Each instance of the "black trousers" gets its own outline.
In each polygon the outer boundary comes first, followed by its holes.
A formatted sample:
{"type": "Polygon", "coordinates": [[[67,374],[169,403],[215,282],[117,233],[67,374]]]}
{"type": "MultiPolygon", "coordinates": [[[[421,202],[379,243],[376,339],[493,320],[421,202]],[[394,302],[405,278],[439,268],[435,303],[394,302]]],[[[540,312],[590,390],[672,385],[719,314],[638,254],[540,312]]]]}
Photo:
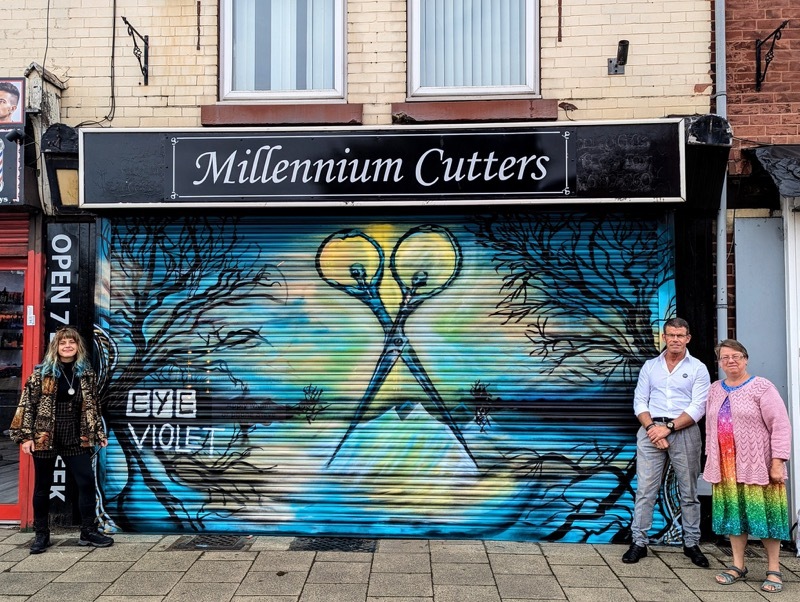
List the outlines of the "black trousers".
{"type": "MultiPolygon", "coordinates": [[[[95,513],[95,478],[92,469],[90,452],[81,454],[62,457],[63,461],[73,477],[77,486],[79,509],[83,524],[93,520],[95,513]]],[[[43,521],[45,525],[49,517],[50,495],[57,458],[37,458],[35,452],[33,457],[35,473],[33,498],[32,502],[35,521],[43,521]]]]}

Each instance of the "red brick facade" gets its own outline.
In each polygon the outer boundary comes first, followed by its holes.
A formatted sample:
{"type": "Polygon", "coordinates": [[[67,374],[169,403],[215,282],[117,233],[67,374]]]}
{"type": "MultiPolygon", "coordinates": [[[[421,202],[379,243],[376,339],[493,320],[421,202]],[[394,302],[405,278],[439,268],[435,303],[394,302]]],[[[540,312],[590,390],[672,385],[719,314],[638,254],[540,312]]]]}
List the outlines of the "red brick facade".
{"type": "MultiPolygon", "coordinates": [[[[735,138],[729,168],[732,175],[748,174],[751,168],[742,158],[740,149],[766,144],[800,144],[800,3],[796,0],[726,0],[728,116],[735,138]],[[787,19],[789,24],[781,30],[781,38],[775,43],[773,59],[770,63],[760,91],[756,92],[756,39],[764,40],[787,19]]],[[[762,46],[762,72],[772,40],[762,46]]]]}

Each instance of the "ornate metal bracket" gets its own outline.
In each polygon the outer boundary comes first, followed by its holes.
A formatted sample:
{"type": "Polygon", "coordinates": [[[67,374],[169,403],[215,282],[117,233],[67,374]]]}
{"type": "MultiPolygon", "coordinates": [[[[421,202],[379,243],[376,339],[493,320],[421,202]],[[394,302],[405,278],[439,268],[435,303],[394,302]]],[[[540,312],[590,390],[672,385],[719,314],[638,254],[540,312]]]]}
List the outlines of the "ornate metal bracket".
{"type": "Polygon", "coordinates": [[[774,56],[774,51],[775,43],[782,37],[782,29],[788,25],[789,21],[787,19],[777,28],[763,40],[756,39],[756,69],[755,90],[760,92],[761,85],[765,79],[767,70],[774,56]],[[771,44],[765,56],[763,71],[762,72],[761,61],[762,46],[768,42],[772,38],[771,44]]]}
{"type": "Polygon", "coordinates": [[[149,65],[148,61],[149,57],[149,36],[146,35],[142,36],[129,22],[124,16],[121,17],[127,28],[127,32],[132,38],[134,45],[133,53],[139,63],[141,72],[144,79],[144,86],[148,85],[148,73],[149,65]],[[143,42],[143,49],[138,46],[137,37],[143,42]]]}

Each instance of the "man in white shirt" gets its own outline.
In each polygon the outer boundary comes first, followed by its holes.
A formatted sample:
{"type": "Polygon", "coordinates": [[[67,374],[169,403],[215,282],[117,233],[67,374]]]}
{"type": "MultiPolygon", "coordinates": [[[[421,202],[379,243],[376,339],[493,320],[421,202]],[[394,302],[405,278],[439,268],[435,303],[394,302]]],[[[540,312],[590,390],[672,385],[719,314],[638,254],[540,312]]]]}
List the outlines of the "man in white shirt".
{"type": "Polygon", "coordinates": [[[700,473],[702,444],[700,430],[696,423],[703,417],[710,383],[709,372],[704,364],[689,354],[687,346],[691,338],[688,322],[679,318],[673,318],[665,323],[662,335],[666,348],[659,356],[647,361],[641,369],[634,395],[634,411],[641,425],[637,435],[637,487],[633,521],[631,526],[632,544],[622,558],[623,563],[635,563],[647,555],[648,532],[652,525],[653,511],[659,492],[667,459],[671,461],[678,482],[684,543],[683,552],[696,566],[709,567],[708,560],[699,548],[700,532],[700,506],[696,485],[700,473]]]}

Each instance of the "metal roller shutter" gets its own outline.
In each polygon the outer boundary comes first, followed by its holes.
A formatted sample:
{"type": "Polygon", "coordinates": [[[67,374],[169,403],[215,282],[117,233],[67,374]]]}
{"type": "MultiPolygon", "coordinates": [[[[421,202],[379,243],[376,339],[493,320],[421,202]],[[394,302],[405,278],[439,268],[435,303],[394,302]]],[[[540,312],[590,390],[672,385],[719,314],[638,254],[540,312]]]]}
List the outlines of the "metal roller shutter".
{"type": "MultiPolygon", "coordinates": [[[[673,248],[670,218],[664,213],[615,214],[537,211],[513,214],[382,216],[222,217],[116,218],[104,227],[105,285],[98,334],[107,351],[102,377],[113,440],[106,452],[105,489],[113,519],[126,529],[371,536],[466,537],[576,541],[621,541],[632,513],[636,421],[632,414],[631,395],[640,364],[658,352],[658,326],[674,311],[673,248]]],[[[667,519],[659,515],[655,523],[666,531],[667,519]]]]}

